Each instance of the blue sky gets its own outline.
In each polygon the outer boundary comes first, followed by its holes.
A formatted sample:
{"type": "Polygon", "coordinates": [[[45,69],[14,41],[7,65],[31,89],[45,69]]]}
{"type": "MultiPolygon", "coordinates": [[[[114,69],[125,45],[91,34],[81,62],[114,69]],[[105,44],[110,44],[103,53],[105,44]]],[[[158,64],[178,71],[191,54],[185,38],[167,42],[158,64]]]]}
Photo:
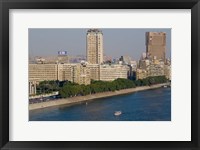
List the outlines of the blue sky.
{"type": "MultiPolygon", "coordinates": [[[[29,31],[29,57],[42,56],[56,56],[58,51],[67,51],[68,55],[73,55],[71,56],[80,55],[86,55],[86,34],[88,29],[84,28],[68,28],[64,29],[56,28],[52,29],[38,28],[30,28],[29,31]]],[[[118,58],[123,55],[131,56],[135,60],[139,60],[142,53],[146,51],[145,40],[145,33],[150,31],[157,32],[166,32],[167,37],[166,42],[166,57],[169,58],[171,57],[171,29],[166,28],[162,29],[161,28],[157,29],[139,28],[98,28],[103,31],[104,47],[104,54],[105,54],[114,58],[118,58]]]]}

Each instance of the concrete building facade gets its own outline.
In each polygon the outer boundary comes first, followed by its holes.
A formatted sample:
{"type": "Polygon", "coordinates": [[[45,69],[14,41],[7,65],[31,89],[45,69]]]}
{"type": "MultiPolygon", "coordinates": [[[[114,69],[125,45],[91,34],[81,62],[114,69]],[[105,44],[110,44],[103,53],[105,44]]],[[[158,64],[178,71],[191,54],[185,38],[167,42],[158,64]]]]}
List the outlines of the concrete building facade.
{"type": "Polygon", "coordinates": [[[85,65],[78,63],[76,64],[29,64],[29,80],[32,78],[37,78],[38,83],[39,82],[47,80],[57,80],[62,81],[66,80],[80,84],[86,84],[84,85],[90,84],[90,69],[85,65]]]}
{"type": "Polygon", "coordinates": [[[39,80],[37,81],[52,80],[58,80],[58,64],[29,64],[29,79],[33,78],[37,78],[39,80]]]}
{"type": "Polygon", "coordinates": [[[146,49],[147,57],[154,58],[156,57],[156,59],[163,59],[161,60],[165,61],[166,53],[166,33],[162,32],[146,32],[146,49]]]}
{"type": "Polygon", "coordinates": [[[168,80],[171,80],[171,65],[165,65],[164,67],[164,71],[165,75],[168,80]]]}
{"type": "Polygon", "coordinates": [[[97,29],[91,29],[87,31],[87,44],[86,42],[87,48],[87,62],[91,64],[99,64],[103,63],[103,35],[102,31],[101,31],[97,29]]]}
{"type": "Polygon", "coordinates": [[[148,66],[147,69],[147,76],[151,76],[149,77],[156,76],[164,76],[165,75],[164,72],[164,66],[159,64],[152,64],[148,66]]]}
{"type": "Polygon", "coordinates": [[[104,65],[100,65],[100,80],[105,81],[112,81],[118,78],[122,78],[127,79],[128,77],[128,73],[130,69],[131,68],[126,65],[114,64],[108,65],[110,64],[106,64],[104,65]]]}
{"type": "Polygon", "coordinates": [[[171,65],[170,61],[167,65],[163,60],[154,59],[152,60],[146,59],[144,60],[140,60],[140,68],[137,69],[136,74],[136,79],[141,79],[152,76],[164,76],[168,79],[171,80],[171,65]]]}
{"type": "Polygon", "coordinates": [[[90,70],[90,76],[92,80],[100,80],[100,64],[88,64],[87,66],[90,70]]]}
{"type": "Polygon", "coordinates": [[[147,78],[148,77],[146,69],[137,69],[136,72],[136,80],[141,79],[147,78]]]}

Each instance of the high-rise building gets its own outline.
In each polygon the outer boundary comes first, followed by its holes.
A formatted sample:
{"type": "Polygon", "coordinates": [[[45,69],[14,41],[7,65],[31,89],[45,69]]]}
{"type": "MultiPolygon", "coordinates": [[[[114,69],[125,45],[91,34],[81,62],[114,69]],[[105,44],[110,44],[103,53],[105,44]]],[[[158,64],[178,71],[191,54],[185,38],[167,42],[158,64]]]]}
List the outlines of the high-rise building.
{"type": "Polygon", "coordinates": [[[103,35],[102,31],[101,31],[97,29],[91,29],[87,31],[87,62],[91,64],[99,64],[103,63],[103,35]]]}
{"type": "Polygon", "coordinates": [[[156,59],[163,59],[161,60],[165,61],[166,49],[166,33],[162,32],[146,32],[146,49],[147,57],[156,59]]]}

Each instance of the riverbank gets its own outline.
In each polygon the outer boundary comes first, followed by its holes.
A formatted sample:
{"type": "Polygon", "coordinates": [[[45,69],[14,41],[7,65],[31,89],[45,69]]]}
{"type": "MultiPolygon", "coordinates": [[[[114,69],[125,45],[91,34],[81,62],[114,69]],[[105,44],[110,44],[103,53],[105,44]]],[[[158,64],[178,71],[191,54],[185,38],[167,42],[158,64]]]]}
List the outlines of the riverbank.
{"type": "Polygon", "coordinates": [[[43,102],[41,103],[29,104],[29,110],[33,110],[38,109],[49,107],[63,105],[72,105],[78,103],[85,102],[90,100],[102,98],[109,97],[113,96],[126,94],[141,91],[148,90],[162,87],[163,86],[168,84],[166,83],[162,83],[164,84],[159,84],[150,86],[146,86],[138,87],[129,89],[119,90],[121,91],[108,92],[93,94],[92,95],[80,96],[62,99],[57,100],[53,101],[43,102]]]}

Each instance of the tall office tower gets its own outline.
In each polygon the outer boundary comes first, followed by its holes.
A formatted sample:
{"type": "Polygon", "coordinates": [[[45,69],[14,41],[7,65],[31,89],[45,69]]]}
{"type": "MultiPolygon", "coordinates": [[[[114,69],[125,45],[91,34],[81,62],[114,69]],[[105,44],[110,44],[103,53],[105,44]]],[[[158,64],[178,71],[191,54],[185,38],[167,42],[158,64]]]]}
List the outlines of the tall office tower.
{"type": "Polygon", "coordinates": [[[165,61],[166,47],[166,33],[162,32],[146,32],[146,47],[147,57],[154,59],[154,58],[159,59],[163,59],[161,60],[165,61]]]}
{"type": "Polygon", "coordinates": [[[103,63],[103,35],[102,31],[101,31],[97,29],[89,29],[87,32],[87,62],[91,64],[99,64],[103,63]]]}

